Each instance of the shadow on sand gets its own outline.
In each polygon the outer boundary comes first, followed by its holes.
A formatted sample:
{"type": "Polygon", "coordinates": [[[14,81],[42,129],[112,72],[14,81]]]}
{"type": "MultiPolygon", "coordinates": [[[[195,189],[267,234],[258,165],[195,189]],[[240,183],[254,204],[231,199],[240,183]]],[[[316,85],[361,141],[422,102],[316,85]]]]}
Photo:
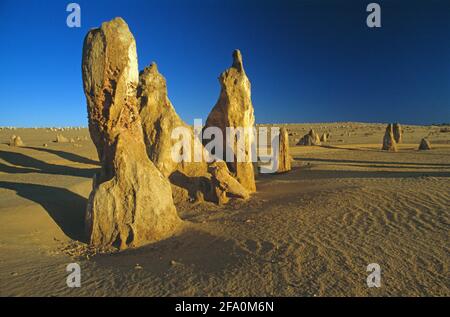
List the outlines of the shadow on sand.
{"type": "Polygon", "coordinates": [[[66,189],[44,185],[10,182],[0,181],[0,188],[3,188],[15,191],[21,197],[28,199],[41,205],[61,229],[70,239],[86,242],[84,231],[84,224],[85,212],[87,201],[85,198],[66,189]]]}
{"type": "MultiPolygon", "coordinates": [[[[320,147],[330,149],[348,150],[351,151],[380,151],[379,149],[369,148],[353,148],[341,146],[336,146],[324,144],[318,146],[320,147]]],[[[381,149],[381,146],[380,147],[381,149]]]]}
{"type": "Polygon", "coordinates": [[[450,172],[441,171],[443,172],[429,171],[366,171],[344,170],[311,170],[307,169],[300,172],[302,178],[319,179],[330,179],[361,178],[407,178],[430,177],[450,177],[450,172]]]}
{"type": "Polygon", "coordinates": [[[414,168],[414,166],[427,166],[444,167],[442,168],[449,167],[450,169],[450,164],[436,163],[430,163],[408,162],[402,162],[380,161],[382,160],[376,161],[355,160],[339,159],[331,159],[311,158],[306,157],[304,158],[295,158],[295,160],[300,161],[324,162],[327,163],[339,163],[344,164],[349,163],[358,164],[387,165],[399,165],[391,168],[401,167],[401,165],[407,165],[412,167],[410,168],[414,168]]]}
{"type": "Polygon", "coordinates": [[[169,177],[170,182],[175,185],[182,188],[186,189],[188,192],[189,198],[195,200],[198,198],[199,193],[205,194],[211,191],[211,187],[210,182],[206,177],[200,176],[189,176],[179,171],[174,171],[169,177]]]}
{"type": "Polygon", "coordinates": [[[51,164],[45,162],[26,155],[21,153],[4,151],[0,151],[0,158],[10,164],[16,166],[12,167],[0,163],[0,171],[2,172],[15,174],[16,173],[30,173],[34,172],[47,174],[75,176],[81,177],[92,178],[95,173],[99,169],[95,168],[78,168],[67,166],[51,164]],[[19,165],[21,167],[14,167],[19,165]]]}
{"type": "Polygon", "coordinates": [[[99,161],[95,161],[90,159],[73,153],[45,148],[33,147],[24,147],[24,148],[45,152],[56,155],[66,160],[71,161],[77,163],[87,164],[94,165],[100,165],[99,161]]]}
{"type": "Polygon", "coordinates": [[[215,236],[207,232],[193,228],[189,228],[180,234],[161,241],[134,249],[130,249],[111,255],[99,255],[93,258],[97,265],[122,270],[129,272],[130,266],[139,263],[147,270],[158,275],[167,273],[170,268],[187,269],[191,269],[208,274],[216,274],[228,270],[239,269],[243,261],[250,256],[249,252],[243,248],[236,240],[215,236]],[[110,261],[113,257],[114,261],[110,261]]]}
{"type": "MultiPolygon", "coordinates": [[[[376,178],[406,178],[429,177],[450,177],[450,171],[426,171],[420,170],[427,167],[407,167],[411,169],[417,169],[417,171],[397,171],[393,170],[373,171],[364,171],[340,169],[336,170],[330,170],[312,169],[306,165],[301,167],[295,166],[289,173],[279,174],[258,174],[258,180],[263,184],[269,183],[273,180],[294,181],[298,181],[307,179],[310,180],[327,179],[376,178]]],[[[380,168],[398,168],[395,166],[380,166],[380,168]]],[[[367,167],[369,166],[358,165],[354,165],[358,167],[367,167]]],[[[344,166],[354,166],[352,165],[341,165],[344,166]]],[[[304,159],[304,161],[308,161],[308,159],[304,159]]]]}

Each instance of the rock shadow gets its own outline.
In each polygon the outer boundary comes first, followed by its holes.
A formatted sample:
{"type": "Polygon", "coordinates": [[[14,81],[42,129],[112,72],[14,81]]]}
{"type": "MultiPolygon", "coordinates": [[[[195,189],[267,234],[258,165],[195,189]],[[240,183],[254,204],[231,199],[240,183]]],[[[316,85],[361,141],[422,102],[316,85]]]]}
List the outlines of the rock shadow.
{"type": "Polygon", "coordinates": [[[21,197],[28,199],[41,205],[60,228],[70,239],[86,242],[84,227],[85,212],[87,199],[66,189],[50,186],[43,185],[0,181],[0,188],[3,188],[15,191],[21,197]]]}
{"type": "Polygon", "coordinates": [[[294,158],[294,160],[301,161],[323,162],[328,163],[341,163],[345,164],[346,163],[366,164],[370,164],[397,165],[405,165],[412,166],[412,169],[414,165],[419,166],[429,166],[446,167],[450,167],[450,164],[438,163],[431,163],[409,162],[401,162],[384,161],[380,160],[376,161],[358,160],[338,159],[332,159],[312,158],[307,157],[303,158],[294,158]]]}
{"type": "Polygon", "coordinates": [[[68,166],[51,164],[42,161],[21,153],[4,151],[0,151],[0,158],[10,164],[15,166],[11,167],[4,164],[0,164],[0,171],[2,172],[15,174],[18,173],[33,173],[31,172],[57,175],[64,175],[91,178],[98,170],[98,168],[77,168],[68,166]]]}
{"type": "Polygon", "coordinates": [[[77,163],[87,164],[94,165],[100,165],[99,161],[92,160],[88,158],[72,153],[59,150],[49,149],[50,148],[30,147],[24,147],[24,148],[45,152],[56,155],[66,160],[71,161],[77,163]]]}
{"type": "Polygon", "coordinates": [[[186,270],[211,274],[223,272],[225,270],[238,269],[242,260],[249,256],[248,252],[241,247],[235,240],[227,239],[199,230],[190,228],[186,230],[182,233],[162,241],[135,249],[131,249],[112,254],[102,255],[98,255],[92,259],[99,265],[106,266],[110,266],[128,271],[138,262],[145,270],[158,275],[164,274],[172,270],[186,270]]]}
{"type": "Polygon", "coordinates": [[[188,176],[183,173],[179,171],[174,171],[169,177],[169,179],[172,184],[187,190],[190,199],[195,200],[201,195],[206,199],[208,199],[209,194],[211,191],[211,181],[207,177],[203,176],[188,176]]]}

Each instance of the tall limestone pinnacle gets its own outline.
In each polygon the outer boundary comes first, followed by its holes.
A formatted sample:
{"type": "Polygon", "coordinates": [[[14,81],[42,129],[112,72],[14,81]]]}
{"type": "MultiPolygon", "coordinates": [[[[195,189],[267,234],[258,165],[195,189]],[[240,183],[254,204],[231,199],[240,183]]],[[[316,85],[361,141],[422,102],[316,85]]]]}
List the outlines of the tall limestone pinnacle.
{"type": "Polygon", "coordinates": [[[135,94],[138,81],[136,46],[135,41],[124,20],[119,17],[111,21],[103,23],[101,28],[91,30],[85,38],[82,63],[83,83],[88,105],[89,128],[93,141],[96,146],[100,160],[109,159],[109,153],[104,151],[109,147],[107,143],[115,138],[123,126],[127,126],[135,133],[139,134],[139,124],[132,123],[139,119],[136,107],[135,94]],[[117,124],[120,119],[121,124],[117,124]]]}
{"type": "Polygon", "coordinates": [[[276,170],[280,173],[287,172],[291,170],[291,159],[289,151],[289,139],[288,132],[286,128],[282,127],[280,130],[279,141],[278,163],[278,170],[276,170]]]}
{"type": "Polygon", "coordinates": [[[83,84],[87,102],[90,135],[97,149],[102,169],[94,176],[93,189],[89,197],[86,214],[86,228],[90,244],[97,246],[115,246],[121,248],[134,247],[168,237],[177,230],[181,223],[173,203],[170,184],[153,164],[147,156],[141,122],[137,106],[138,65],[135,40],[124,19],[116,18],[111,21],[103,23],[101,27],[88,32],[84,41],[82,65],[83,84]]]}
{"type": "Polygon", "coordinates": [[[140,72],[138,91],[138,97],[139,109],[143,127],[145,141],[149,157],[163,174],[164,176],[168,177],[176,170],[187,170],[190,168],[195,168],[201,173],[207,173],[207,167],[206,162],[203,158],[201,162],[194,162],[193,156],[190,163],[173,161],[171,152],[174,145],[178,140],[172,139],[172,133],[175,128],[184,128],[190,132],[191,142],[198,142],[201,147],[201,141],[197,138],[194,139],[194,135],[192,127],[188,126],[178,115],[168,97],[167,90],[166,80],[163,75],[159,73],[156,63],[153,63],[140,72]]]}
{"type": "Polygon", "coordinates": [[[397,144],[402,143],[403,139],[403,130],[400,124],[398,123],[394,123],[393,126],[393,131],[394,139],[397,144]]]}
{"type": "Polygon", "coordinates": [[[172,150],[180,140],[172,137],[172,133],[181,127],[187,134],[182,136],[187,138],[194,147],[198,147],[202,153],[206,153],[200,139],[194,135],[194,129],[186,124],[178,115],[168,97],[166,79],[158,72],[157,64],[153,63],[140,72],[138,90],[137,88],[138,101],[148,156],[165,177],[168,177],[172,184],[174,200],[180,202],[187,200],[193,200],[200,201],[205,200],[223,203],[227,201],[227,196],[246,198],[248,197],[247,191],[235,180],[238,185],[231,186],[232,180],[226,177],[215,177],[216,174],[221,176],[229,174],[225,164],[216,165],[217,173],[213,175],[209,172],[211,164],[206,161],[206,155],[202,155],[201,159],[196,161],[194,151],[190,151],[189,159],[178,162],[172,159],[172,150]]]}
{"type": "Polygon", "coordinates": [[[209,127],[217,127],[222,130],[224,141],[224,146],[223,153],[226,153],[227,147],[233,152],[234,162],[227,162],[228,168],[242,186],[250,192],[256,192],[255,178],[252,160],[251,144],[254,142],[252,133],[245,133],[242,137],[244,138],[242,144],[244,148],[238,148],[239,145],[235,138],[231,138],[230,144],[226,144],[227,135],[226,128],[236,128],[253,129],[255,124],[254,111],[251,99],[251,85],[249,80],[246,75],[243,65],[242,56],[239,50],[233,51],[233,62],[231,67],[226,70],[220,75],[219,80],[221,87],[220,95],[216,104],[210,113],[205,124],[205,129],[209,127]],[[238,163],[238,151],[244,155],[238,163]]]}
{"type": "Polygon", "coordinates": [[[382,150],[394,152],[397,152],[397,147],[396,142],[394,136],[393,128],[393,124],[388,124],[386,128],[385,134],[383,138],[382,150]]]}

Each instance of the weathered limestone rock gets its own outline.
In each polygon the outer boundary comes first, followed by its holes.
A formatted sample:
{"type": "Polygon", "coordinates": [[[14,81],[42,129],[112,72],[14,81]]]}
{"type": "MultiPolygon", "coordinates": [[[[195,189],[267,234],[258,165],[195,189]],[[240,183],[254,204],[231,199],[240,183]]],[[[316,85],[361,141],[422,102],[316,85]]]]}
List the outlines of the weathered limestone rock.
{"type": "Polygon", "coordinates": [[[397,148],[396,143],[394,137],[393,130],[393,126],[392,124],[388,124],[383,140],[383,144],[382,149],[383,150],[395,152],[397,151],[397,148]]]}
{"type": "Polygon", "coordinates": [[[221,90],[219,98],[216,104],[210,113],[205,124],[205,129],[209,127],[217,127],[222,130],[224,141],[223,140],[224,147],[223,152],[225,156],[228,147],[232,152],[234,157],[234,162],[227,162],[227,166],[236,179],[241,184],[250,192],[255,192],[256,190],[254,169],[252,161],[252,154],[251,147],[254,137],[253,133],[244,133],[243,138],[243,148],[238,148],[238,143],[233,137],[229,144],[226,143],[227,134],[226,129],[227,127],[248,129],[246,131],[253,129],[255,124],[254,111],[251,99],[251,84],[245,73],[241,54],[238,49],[233,52],[233,65],[219,76],[219,81],[221,85],[221,90]],[[244,155],[239,163],[238,161],[238,151],[244,155]]]}
{"type": "Polygon", "coordinates": [[[12,135],[10,139],[9,145],[15,147],[20,147],[25,145],[22,140],[20,136],[12,135]]]}
{"type": "Polygon", "coordinates": [[[324,132],[320,138],[320,141],[326,143],[328,139],[328,135],[325,131],[325,134],[324,132]]]}
{"type": "Polygon", "coordinates": [[[310,146],[314,145],[314,141],[312,137],[308,134],[307,134],[298,140],[297,145],[310,146]]]}
{"type": "Polygon", "coordinates": [[[318,134],[312,129],[311,128],[310,132],[309,132],[314,141],[315,145],[321,145],[320,137],[319,134],[318,134]]]}
{"type": "Polygon", "coordinates": [[[54,142],[59,143],[65,143],[69,142],[69,139],[65,137],[61,134],[58,134],[57,133],[56,138],[54,142]]]}
{"type": "Polygon", "coordinates": [[[431,150],[431,145],[428,139],[424,138],[423,137],[421,141],[418,149],[421,150],[431,150]]]}
{"type": "Polygon", "coordinates": [[[279,141],[279,145],[278,166],[278,173],[287,172],[291,170],[291,158],[289,152],[289,137],[286,128],[282,127],[280,130],[279,141]]]}
{"type": "MultiPolygon", "coordinates": [[[[168,177],[172,185],[174,201],[179,202],[187,200],[199,201],[208,200],[224,204],[225,199],[219,200],[215,194],[211,196],[211,192],[217,190],[233,197],[245,198],[249,195],[234,195],[228,191],[234,188],[220,181],[229,181],[225,178],[213,179],[205,155],[202,155],[200,163],[195,160],[193,148],[189,156],[190,161],[175,162],[172,157],[172,149],[179,140],[172,138],[172,132],[177,128],[183,128],[188,133],[185,137],[203,153],[204,147],[200,139],[195,136],[193,128],[185,123],[178,115],[168,97],[166,79],[158,72],[157,64],[153,63],[139,74],[138,101],[148,156],[164,176],[168,177]]],[[[220,175],[229,173],[225,164],[213,164],[214,167],[221,171],[217,171],[220,175]]]]}
{"type": "Polygon", "coordinates": [[[241,185],[236,179],[231,176],[225,163],[226,162],[215,162],[209,165],[209,171],[212,175],[211,200],[219,204],[224,204],[228,202],[231,197],[246,199],[250,198],[248,190],[241,185]]]}
{"type": "Polygon", "coordinates": [[[308,134],[304,135],[299,141],[297,144],[298,145],[310,146],[315,145],[321,145],[321,143],[319,135],[312,129],[311,129],[308,134]]]}
{"type": "Polygon", "coordinates": [[[138,91],[138,100],[148,155],[152,161],[165,177],[170,177],[176,170],[192,176],[200,176],[206,174],[208,169],[205,156],[203,154],[199,163],[194,160],[194,151],[191,151],[190,162],[183,161],[179,162],[174,161],[171,154],[174,144],[179,141],[171,138],[174,129],[179,128],[185,128],[189,133],[188,137],[192,146],[194,142],[203,150],[203,146],[200,140],[194,136],[194,132],[192,127],[187,125],[177,114],[167,95],[166,79],[159,73],[156,64],[152,62],[152,65],[146,68],[140,73],[138,91]]]}
{"type": "Polygon", "coordinates": [[[403,137],[403,131],[401,125],[398,123],[394,123],[393,126],[393,131],[394,139],[397,144],[402,143],[403,137]]]}
{"type": "Polygon", "coordinates": [[[82,67],[84,90],[87,99],[90,135],[96,147],[101,163],[101,171],[94,176],[93,188],[88,201],[86,216],[86,227],[90,243],[96,246],[116,246],[120,248],[134,247],[168,237],[177,230],[181,223],[173,203],[170,184],[149,159],[146,152],[141,122],[137,107],[136,89],[138,82],[138,71],[135,40],[124,20],[117,18],[111,21],[103,23],[101,28],[91,30],[87,35],[84,42],[82,67]]]}

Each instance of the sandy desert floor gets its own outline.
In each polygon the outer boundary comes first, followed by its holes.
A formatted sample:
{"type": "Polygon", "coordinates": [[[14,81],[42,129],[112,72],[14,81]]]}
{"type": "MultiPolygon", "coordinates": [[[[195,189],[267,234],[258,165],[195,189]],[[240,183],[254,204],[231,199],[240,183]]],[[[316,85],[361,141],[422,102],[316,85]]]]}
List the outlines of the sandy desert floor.
{"type": "Polygon", "coordinates": [[[112,254],[89,255],[83,242],[83,219],[86,200],[91,188],[91,177],[98,167],[95,149],[89,138],[87,129],[63,131],[62,135],[74,139],[76,143],[54,143],[56,132],[48,129],[1,129],[0,134],[0,296],[347,296],[424,296],[450,296],[449,262],[450,196],[450,132],[441,132],[442,127],[404,126],[404,142],[397,153],[387,153],[380,150],[385,124],[330,123],[286,125],[291,134],[293,169],[290,173],[274,175],[260,175],[257,181],[258,191],[248,202],[236,201],[223,207],[207,203],[178,206],[179,213],[187,223],[185,230],[170,239],[141,248],[112,254]],[[319,147],[299,147],[293,145],[311,127],[320,133],[327,131],[332,133],[331,141],[319,147]],[[68,288],[66,284],[66,265],[73,262],[81,264],[81,288],[68,288]],[[366,283],[368,263],[379,263],[382,271],[380,288],[368,288],[366,283]],[[20,135],[27,146],[20,148],[7,146],[11,134],[20,135]],[[417,151],[420,138],[428,136],[433,147],[432,151],[417,151]]]}

